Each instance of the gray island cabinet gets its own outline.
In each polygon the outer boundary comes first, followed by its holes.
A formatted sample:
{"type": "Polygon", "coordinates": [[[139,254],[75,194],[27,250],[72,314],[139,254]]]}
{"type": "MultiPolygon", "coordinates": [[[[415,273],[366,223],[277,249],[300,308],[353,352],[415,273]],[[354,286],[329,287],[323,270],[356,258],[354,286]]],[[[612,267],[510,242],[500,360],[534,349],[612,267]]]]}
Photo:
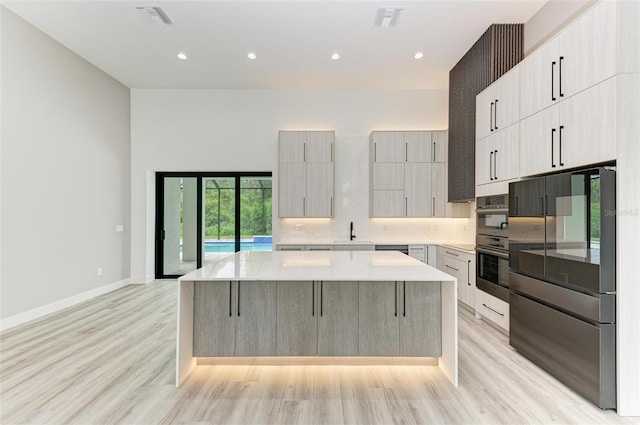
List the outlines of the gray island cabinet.
{"type": "Polygon", "coordinates": [[[327,251],[323,252],[242,252],[231,255],[182,277],[179,282],[176,386],[180,384],[197,364],[199,360],[247,363],[262,358],[279,364],[284,361],[325,362],[341,361],[358,362],[357,358],[381,357],[386,358],[424,358],[434,360],[452,382],[457,386],[457,303],[455,278],[410,257],[396,252],[360,252],[327,251]]]}

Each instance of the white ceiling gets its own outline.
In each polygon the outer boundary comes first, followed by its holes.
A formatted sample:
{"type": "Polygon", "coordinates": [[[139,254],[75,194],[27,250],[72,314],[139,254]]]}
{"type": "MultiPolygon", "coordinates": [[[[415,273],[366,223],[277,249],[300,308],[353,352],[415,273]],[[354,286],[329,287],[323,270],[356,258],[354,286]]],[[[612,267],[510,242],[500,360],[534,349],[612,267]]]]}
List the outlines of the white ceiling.
{"type": "Polygon", "coordinates": [[[93,1],[44,1],[2,1],[6,7],[129,87],[140,88],[291,89],[439,89],[448,87],[448,72],[491,23],[526,22],[548,0],[508,0],[494,1],[472,0],[418,1],[413,0],[373,1],[319,1],[307,0],[285,1],[159,1],[155,2],[128,0],[93,1]],[[404,8],[395,28],[382,29],[372,27],[377,8],[399,6],[404,8]],[[161,6],[174,24],[164,27],[151,25],[136,9],[140,5],[161,6]],[[189,58],[185,62],[176,58],[178,51],[186,52],[189,58]],[[416,51],[424,51],[424,58],[418,61],[412,57],[416,51]],[[336,62],[329,58],[335,50],[343,57],[336,62]],[[246,56],[249,51],[257,53],[257,60],[251,61],[246,56]]]}

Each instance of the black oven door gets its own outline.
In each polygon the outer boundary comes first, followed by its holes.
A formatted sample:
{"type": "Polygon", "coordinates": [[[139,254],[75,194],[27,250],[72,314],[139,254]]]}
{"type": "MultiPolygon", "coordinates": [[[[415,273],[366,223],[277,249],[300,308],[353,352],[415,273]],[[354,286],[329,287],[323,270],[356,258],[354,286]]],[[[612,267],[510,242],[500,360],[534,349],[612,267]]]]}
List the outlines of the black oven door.
{"type": "Polygon", "coordinates": [[[477,262],[477,273],[476,284],[477,288],[486,292],[506,302],[509,302],[509,257],[507,253],[500,252],[480,247],[476,247],[477,262]]]}

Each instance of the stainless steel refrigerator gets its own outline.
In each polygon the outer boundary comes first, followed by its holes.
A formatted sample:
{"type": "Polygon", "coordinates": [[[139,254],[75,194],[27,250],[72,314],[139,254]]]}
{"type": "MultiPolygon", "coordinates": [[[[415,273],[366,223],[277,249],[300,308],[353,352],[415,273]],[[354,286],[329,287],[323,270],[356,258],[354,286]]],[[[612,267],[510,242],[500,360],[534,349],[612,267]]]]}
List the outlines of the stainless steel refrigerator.
{"type": "Polygon", "coordinates": [[[598,167],[526,180],[509,184],[510,344],[522,354],[599,407],[605,409],[616,408],[616,366],[615,315],[616,285],[615,280],[616,242],[615,191],[616,179],[614,167],[598,167]]]}

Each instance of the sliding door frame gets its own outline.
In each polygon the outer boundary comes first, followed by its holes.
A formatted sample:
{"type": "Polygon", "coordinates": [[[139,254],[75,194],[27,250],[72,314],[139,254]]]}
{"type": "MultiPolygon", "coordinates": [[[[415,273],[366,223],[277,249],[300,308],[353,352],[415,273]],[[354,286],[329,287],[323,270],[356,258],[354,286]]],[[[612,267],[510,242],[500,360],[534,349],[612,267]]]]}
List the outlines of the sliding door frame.
{"type": "Polygon", "coordinates": [[[163,266],[164,256],[164,247],[162,233],[164,229],[164,180],[166,177],[173,178],[196,178],[197,184],[196,188],[197,194],[196,207],[197,211],[196,218],[196,241],[198,246],[196,260],[196,268],[202,267],[203,255],[203,179],[208,178],[235,178],[235,220],[234,224],[235,240],[235,252],[240,251],[241,215],[241,198],[240,183],[242,178],[247,177],[267,177],[272,178],[272,172],[179,172],[173,172],[156,172],[155,233],[155,279],[178,278],[182,275],[172,275],[164,274],[163,266]]]}

